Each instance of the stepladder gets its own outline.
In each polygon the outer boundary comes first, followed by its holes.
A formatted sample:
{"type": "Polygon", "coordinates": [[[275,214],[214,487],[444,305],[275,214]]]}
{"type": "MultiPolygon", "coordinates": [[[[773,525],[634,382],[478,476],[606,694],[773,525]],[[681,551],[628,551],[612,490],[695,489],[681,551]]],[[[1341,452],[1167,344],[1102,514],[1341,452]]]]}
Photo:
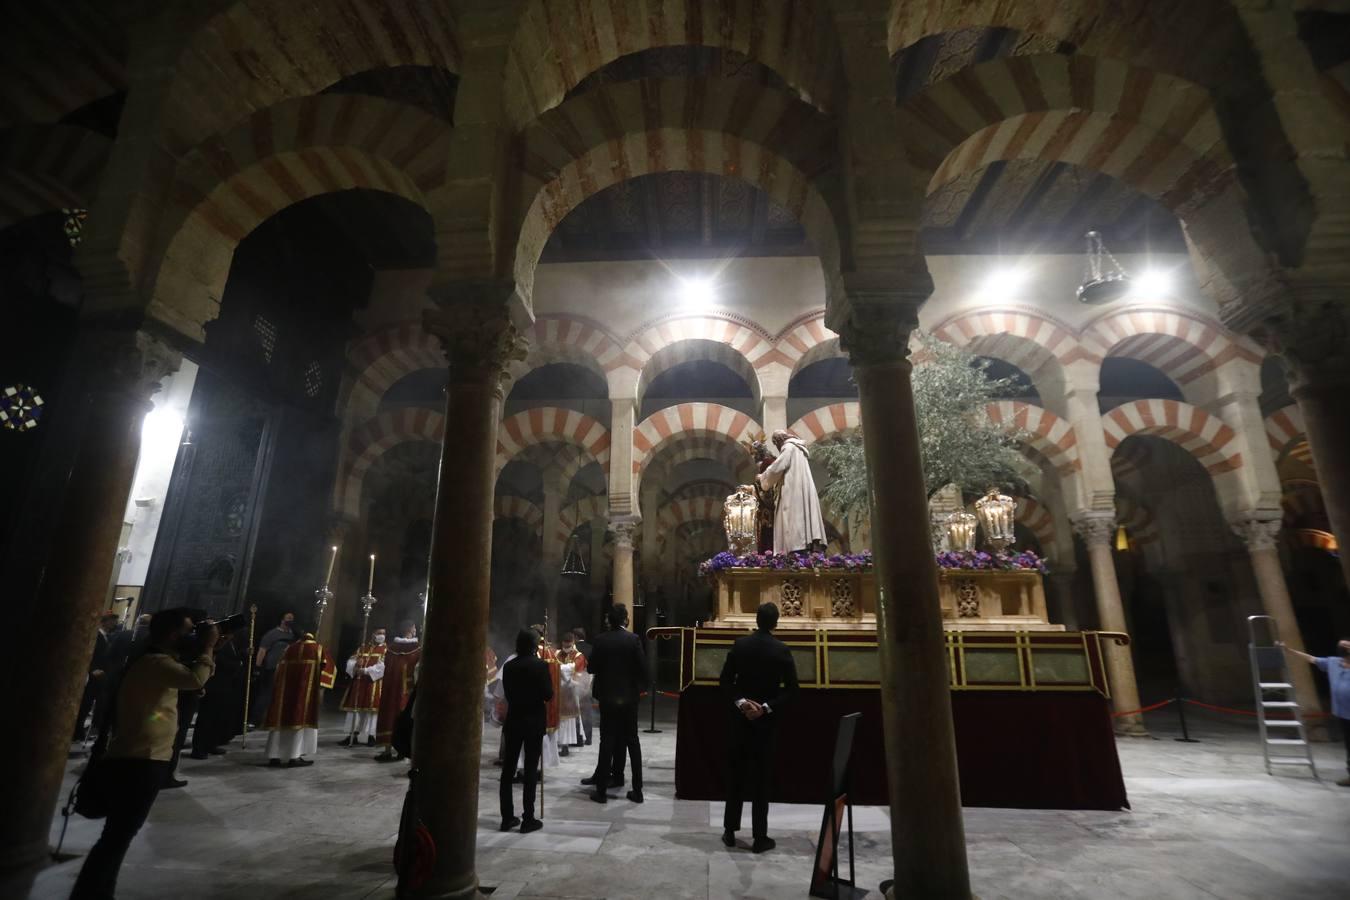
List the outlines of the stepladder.
{"type": "Polygon", "coordinates": [[[1307,766],[1314,779],[1318,779],[1302,711],[1296,698],[1288,661],[1280,640],[1276,621],[1270,616],[1254,615],[1248,617],[1249,641],[1248,646],[1256,713],[1266,772],[1273,775],[1275,766],[1307,766]]]}

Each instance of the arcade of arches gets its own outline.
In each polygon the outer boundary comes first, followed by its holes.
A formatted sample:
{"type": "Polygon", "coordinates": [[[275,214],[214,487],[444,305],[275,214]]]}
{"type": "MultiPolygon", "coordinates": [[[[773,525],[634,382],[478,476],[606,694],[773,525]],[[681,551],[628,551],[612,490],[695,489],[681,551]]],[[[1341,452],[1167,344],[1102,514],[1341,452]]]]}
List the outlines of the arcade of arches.
{"type": "MultiPolygon", "coordinates": [[[[51,689],[19,696],[11,710],[36,739],[3,748],[7,770],[28,772],[0,829],[16,885],[42,856],[79,696],[96,613],[128,596],[144,610],[187,604],[222,613],[308,604],[333,544],[342,548],[321,640],[353,646],[369,557],[382,616],[426,615],[422,685],[446,713],[417,719],[422,818],[440,848],[425,896],[468,896],[475,888],[481,657],[528,622],[594,627],[609,598],[645,610],[647,624],[694,624],[711,609],[696,563],[723,548],[721,498],[752,477],[744,441],[786,427],[811,445],[865,427],[876,511],[868,534],[828,521],[832,547],[875,550],[883,592],[894,599],[882,630],[889,775],[912,809],[891,811],[898,896],[969,896],[937,598],[909,384],[908,346],[916,328],[969,349],[1017,386],[988,411],[1014,433],[1036,472],[1019,504],[1018,541],[1048,558],[1051,617],[1071,628],[1130,632],[1134,643],[1109,659],[1117,712],[1178,690],[1216,704],[1248,701],[1245,616],[1271,614],[1289,644],[1322,653],[1350,628],[1341,540],[1350,539],[1350,218],[1350,12],[1333,3],[974,2],[493,0],[152,3],[72,0],[5,31],[0,94],[0,248],[8,337],[0,380],[40,387],[45,403],[36,429],[0,432],[10,621],[45,640],[9,662],[51,689]],[[1127,297],[1097,306],[1077,302],[1086,230],[1098,230],[1134,285],[1127,297]]],[[[1294,670],[1305,711],[1325,707],[1310,670],[1294,670]]],[[[1139,715],[1122,716],[1122,733],[1144,732],[1139,715]]]]}

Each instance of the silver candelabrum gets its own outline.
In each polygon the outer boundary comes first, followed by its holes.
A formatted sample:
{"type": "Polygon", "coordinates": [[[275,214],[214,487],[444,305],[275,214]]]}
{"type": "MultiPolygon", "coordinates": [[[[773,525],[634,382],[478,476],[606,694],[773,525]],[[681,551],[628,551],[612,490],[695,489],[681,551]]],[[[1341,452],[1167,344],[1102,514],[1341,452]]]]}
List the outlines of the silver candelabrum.
{"type": "Polygon", "coordinates": [[[316,619],[314,629],[315,637],[319,636],[324,615],[329,604],[334,598],[334,593],[330,590],[329,585],[325,583],[322,587],[314,592],[315,598],[316,619]]]}

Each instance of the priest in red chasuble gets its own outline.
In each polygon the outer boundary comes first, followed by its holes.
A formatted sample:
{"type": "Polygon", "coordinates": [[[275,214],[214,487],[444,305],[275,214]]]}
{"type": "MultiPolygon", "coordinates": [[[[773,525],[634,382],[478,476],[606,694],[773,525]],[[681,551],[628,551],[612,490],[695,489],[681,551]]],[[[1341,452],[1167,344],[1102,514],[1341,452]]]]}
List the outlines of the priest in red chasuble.
{"type": "Polygon", "coordinates": [[[291,643],[278,664],[273,685],[273,696],[263,725],[268,731],[267,752],[270,766],[277,767],[283,763],[292,768],[312,765],[314,761],[304,758],[317,752],[318,720],[321,704],[321,691],[333,688],[336,678],[336,665],[324,647],[315,640],[312,634],[306,633],[302,640],[291,643]]]}
{"type": "Polygon", "coordinates": [[[347,748],[364,739],[369,746],[375,745],[376,721],[381,696],[385,666],[384,659],[387,649],[385,628],[376,628],[371,640],[348,659],[346,666],[347,675],[351,678],[340,705],[340,709],[347,714],[344,729],[346,736],[339,744],[347,748]]]}
{"type": "Polygon", "coordinates": [[[392,743],[394,729],[399,716],[404,708],[415,681],[416,667],[421,657],[421,648],[416,633],[416,628],[412,620],[405,620],[399,624],[399,635],[395,637],[384,655],[384,667],[383,682],[378,708],[376,731],[376,743],[382,746],[382,752],[374,758],[379,762],[390,762],[403,759],[403,755],[394,750],[392,743]]]}

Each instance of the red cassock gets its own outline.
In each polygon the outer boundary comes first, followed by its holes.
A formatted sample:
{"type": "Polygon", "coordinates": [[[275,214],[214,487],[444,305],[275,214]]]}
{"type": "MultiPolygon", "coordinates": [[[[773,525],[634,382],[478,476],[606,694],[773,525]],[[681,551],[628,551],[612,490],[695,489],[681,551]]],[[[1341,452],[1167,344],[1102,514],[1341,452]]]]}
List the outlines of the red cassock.
{"type": "Polygon", "coordinates": [[[290,644],[278,665],[273,686],[273,696],[263,727],[267,729],[288,729],[317,728],[321,701],[320,690],[334,687],[337,672],[336,665],[323,646],[311,638],[290,644]]]}
{"type": "Polygon", "coordinates": [[[414,683],[415,667],[420,660],[421,652],[420,644],[397,642],[388,648],[384,657],[385,669],[378,709],[376,732],[376,743],[387,746],[391,744],[395,724],[406,703],[414,683]]]}
{"type": "MultiPolygon", "coordinates": [[[[344,712],[372,712],[378,710],[382,692],[383,680],[374,681],[367,675],[363,674],[355,677],[348,685],[340,705],[340,710],[344,712]]],[[[383,661],[387,649],[386,645],[367,644],[357,653],[355,665],[358,670],[374,667],[383,661]]]]}

